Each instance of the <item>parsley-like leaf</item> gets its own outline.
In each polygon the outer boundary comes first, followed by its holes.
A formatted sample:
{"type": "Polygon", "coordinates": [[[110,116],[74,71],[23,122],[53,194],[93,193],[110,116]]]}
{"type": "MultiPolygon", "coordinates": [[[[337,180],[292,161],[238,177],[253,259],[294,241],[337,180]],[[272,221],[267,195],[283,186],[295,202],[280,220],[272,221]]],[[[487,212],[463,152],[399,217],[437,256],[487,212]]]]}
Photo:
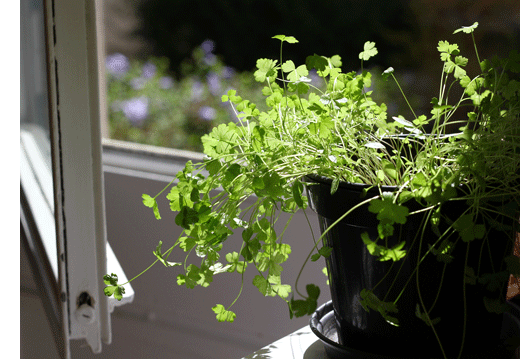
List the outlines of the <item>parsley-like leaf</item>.
{"type": "Polygon", "coordinates": [[[171,262],[167,261],[163,258],[163,254],[161,253],[162,241],[159,241],[159,243],[156,248],[156,249],[153,253],[160,261],[164,265],[167,267],[179,266],[183,263],[174,262],[171,262]]]}
{"type": "Polygon", "coordinates": [[[220,304],[215,305],[217,306],[212,307],[212,309],[216,315],[216,319],[220,322],[228,322],[232,323],[236,317],[236,315],[233,311],[226,310],[224,306],[220,304]]]}
{"type": "Polygon", "coordinates": [[[467,34],[474,32],[474,31],[478,26],[478,22],[475,22],[473,25],[469,26],[463,26],[460,28],[454,31],[453,34],[460,33],[458,32],[463,32],[467,34]]]}
{"type": "Polygon", "coordinates": [[[153,208],[154,213],[155,217],[157,220],[161,219],[161,217],[159,213],[158,206],[155,198],[153,198],[147,194],[143,194],[142,196],[143,200],[143,204],[148,207],[153,208]]]}
{"type": "Polygon", "coordinates": [[[364,45],[364,51],[362,51],[359,55],[359,59],[366,61],[370,59],[371,57],[375,56],[378,52],[377,48],[375,46],[375,42],[373,42],[367,41],[364,45]]]}

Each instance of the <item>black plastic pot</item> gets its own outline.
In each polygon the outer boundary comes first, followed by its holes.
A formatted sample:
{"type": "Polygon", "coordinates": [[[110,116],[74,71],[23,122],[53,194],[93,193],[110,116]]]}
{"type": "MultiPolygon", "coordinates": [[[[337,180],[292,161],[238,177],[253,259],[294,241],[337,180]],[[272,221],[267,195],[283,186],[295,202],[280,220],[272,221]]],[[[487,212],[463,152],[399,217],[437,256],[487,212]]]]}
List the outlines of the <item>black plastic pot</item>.
{"type": "MultiPolygon", "coordinates": [[[[326,245],[332,248],[332,254],[326,260],[339,342],[342,346],[375,354],[403,358],[442,358],[436,337],[432,329],[416,316],[415,309],[419,301],[418,288],[426,307],[431,306],[435,301],[435,308],[430,314],[433,318],[440,317],[440,322],[434,326],[448,358],[457,357],[462,340],[465,312],[467,322],[463,357],[476,357],[480,354],[503,346],[500,336],[503,315],[487,312],[483,300],[486,289],[478,285],[464,285],[463,278],[467,246],[463,242],[451,253],[454,262],[447,264],[450,275],[443,276],[443,264],[430,254],[420,265],[418,271],[414,272],[420,256],[428,250],[427,243],[435,243],[437,236],[427,229],[420,252],[418,236],[424,219],[422,215],[409,216],[406,223],[394,231],[399,234],[387,239],[389,247],[406,240],[407,257],[399,262],[388,261],[382,262],[370,254],[360,235],[366,231],[373,242],[378,238],[376,215],[368,211],[368,203],[354,211],[341,222],[329,230],[325,238],[326,245]],[[388,313],[399,320],[399,327],[391,325],[376,311],[367,312],[360,303],[361,289],[373,289],[374,294],[382,300],[389,302],[400,296],[397,305],[399,313],[388,313]],[[400,292],[412,275],[411,279],[403,293],[400,292]],[[436,296],[442,281],[442,293],[436,296]],[[467,301],[464,307],[464,295],[467,301]],[[418,354],[417,347],[422,348],[418,354]]],[[[311,207],[318,215],[322,233],[349,209],[364,200],[379,194],[379,190],[374,188],[363,194],[368,185],[341,183],[336,193],[331,195],[331,181],[325,178],[312,176],[304,179],[312,184],[306,186],[311,207]]],[[[492,241],[492,253],[497,253],[492,263],[500,263],[508,251],[506,240],[492,241]]],[[[490,264],[486,259],[479,263],[469,260],[467,265],[477,268],[479,264],[484,273],[492,270],[485,270],[490,264]]],[[[453,219],[465,209],[451,206],[444,213],[453,219]]],[[[480,245],[471,244],[469,258],[479,257],[480,245]]],[[[416,202],[406,203],[411,211],[421,208],[416,202]]],[[[382,191],[394,191],[395,187],[383,187],[382,191]]]]}

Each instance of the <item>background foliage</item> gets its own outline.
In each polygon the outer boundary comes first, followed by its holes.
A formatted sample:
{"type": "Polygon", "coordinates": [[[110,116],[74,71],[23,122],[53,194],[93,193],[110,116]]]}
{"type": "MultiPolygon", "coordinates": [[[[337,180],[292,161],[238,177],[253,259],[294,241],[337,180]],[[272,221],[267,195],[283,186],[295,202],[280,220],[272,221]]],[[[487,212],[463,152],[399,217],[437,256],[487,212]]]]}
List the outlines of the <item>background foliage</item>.
{"type": "MultiPolygon", "coordinates": [[[[440,40],[453,38],[452,29],[479,21],[480,27],[475,39],[483,58],[496,54],[503,55],[503,49],[520,47],[520,2],[513,0],[453,0],[447,1],[431,0],[359,1],[266,0],[261,2],[250,0],[142,0],[138,1],[114,0],[123,3],[124,9],[134,6],[137,20],[131,35],[143,43],[138,52],[131,47],[124,48],[124,41],[108,41],[108,56],[118,55],[123,63],[128,62],[124,73],[115,74],[109,69],[110,138],[162,146],[201,151],[200,137],[219,124],[236,118],[230,107],[220,102],[220,96],[231,88],[262,107],[262,102],[257,100],[262,92],[252,75],[258,58],[278,59],[278,47],[271,37],[277,34],[289,34],[299,39],[301,45],[285,48],[284,58],[303,63],[310,50],[324,56],[341,55],[344,70],[357,70],[359,65],[356,54],[366,41],[375,41],[380,52],[371,62],[374,75],[391,66],[395,68],[395,75],[406,92],[413,108],[426,110],[438,89],[431,85],[438,83],[439,64],[436,43],[440,40]],[[153,75],[146,77],[146,72],[154,68],[153,75]]],[[[387,103],[389,116],[404,112],[406,107],[394,86],[384,82],[374,82],[373,87],[375,101],[387,103]]],[[[469,53],[472,49],[471,41],[459,43],[462,52],[469,53]]],[[[111,19],[123,7],[115,9],[105,17],[111,19]]]]}

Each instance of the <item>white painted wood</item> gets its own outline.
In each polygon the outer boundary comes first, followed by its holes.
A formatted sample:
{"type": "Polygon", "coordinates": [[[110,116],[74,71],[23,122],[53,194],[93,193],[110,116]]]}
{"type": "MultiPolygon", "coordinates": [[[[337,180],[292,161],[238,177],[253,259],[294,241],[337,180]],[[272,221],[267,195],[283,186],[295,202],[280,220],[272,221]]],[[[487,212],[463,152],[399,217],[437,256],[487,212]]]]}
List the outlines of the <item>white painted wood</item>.
{"type": "MultiPolygon", "coordinates": [[[[109,269],[122,274],[122,270],[110,249],[108,258],[115,262],[107,269],[107,253],[104,194],[104,182],[102,173],[100,120],[106,118],[106,111],[104,79],[104,48],[102,32],[102,0],[50,0],[45,3],[47,40],[52,143],[55,203],[59,258],[59,276],[64,303],[63,312],[66,337],[70,339],[85,339],[95,354],[101,352],[102,342],[111,343],[111,335],[109,307],[114,307],[103,293],[104,284],[102,277],[109,269]],[[91,305],[93,318],[87,318],[76,315],[83,298],[91,305]]],[[[130,286],[126,286],[128,298],[121,304],[133,300],[133,292],[130,286]]],[[[81,313],[88,313],[83,308],[81,313]]]]}
{"type": "Polygon", "coordinates": [[[58,278],[58,254],[56,240],[56,235],[54,217],[54,203],[52,191],[52,175],[48,170],[44,164],[44,160],[36,144],[32,135],[22,129],[20,133],[20,182],[28,201],[34,209],[39,209],[32,212],[51,266],[56,279],[58,278]]]}

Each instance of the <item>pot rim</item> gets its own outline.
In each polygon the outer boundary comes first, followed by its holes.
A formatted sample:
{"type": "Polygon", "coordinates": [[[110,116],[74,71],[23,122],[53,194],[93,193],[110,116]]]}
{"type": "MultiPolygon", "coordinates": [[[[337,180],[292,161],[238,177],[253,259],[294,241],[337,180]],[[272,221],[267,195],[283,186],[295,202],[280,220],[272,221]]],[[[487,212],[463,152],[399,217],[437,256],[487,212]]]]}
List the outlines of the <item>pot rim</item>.
{"type": "MultiPolygon", "coordinates": [[[[397,186],[385,185],[380,185],[382,186],[377,185],[361,183],[340,181],[338,187],[346,189],[361,191],[367,189],[370,191],[376,191],[379,187],[384,192],[393,192],[401,188],[397,186]]],[[[327,177],[321,175],[315,174],[309,174],[304,176],[303,184],[311,182],[332,186],[333,180],[327,177]],[[305,181],[306,177],[311,181],[305,181]]]]}

